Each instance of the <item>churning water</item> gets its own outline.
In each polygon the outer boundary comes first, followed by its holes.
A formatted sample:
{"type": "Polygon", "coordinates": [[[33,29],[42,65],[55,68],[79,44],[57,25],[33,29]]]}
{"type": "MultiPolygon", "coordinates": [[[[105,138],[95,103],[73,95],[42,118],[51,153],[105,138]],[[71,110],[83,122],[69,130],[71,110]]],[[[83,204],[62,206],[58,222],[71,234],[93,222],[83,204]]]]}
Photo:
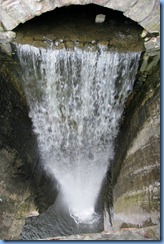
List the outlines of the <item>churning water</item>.
{"type": "Polygon", "coordinates": [[[95,51],[76,48],[74,50],[58,49],[59,50],[38,48],[28,45],[17,45],[18,55],[23,70],[24,78],[23,85],[24,89],[30,109],[30,114],[33,124],[33,128],[37,138],[44,169],[50,174],[58,180],[63,201],[69,209],[69,213],[77,223],[81,222],[92,223],[100,217],[95,212],[95,206],[100,189],[108,167],[114,156],[114,150],[113,146],[114,140],[118,133],[119,127],[119,122],[123,112],[125,102],[127,97],[132,90],[134,81],[137,71],[140,54],[132,52],[130,53],[119,53],[116,51],[109,51],[100,45],[95,51]]]}

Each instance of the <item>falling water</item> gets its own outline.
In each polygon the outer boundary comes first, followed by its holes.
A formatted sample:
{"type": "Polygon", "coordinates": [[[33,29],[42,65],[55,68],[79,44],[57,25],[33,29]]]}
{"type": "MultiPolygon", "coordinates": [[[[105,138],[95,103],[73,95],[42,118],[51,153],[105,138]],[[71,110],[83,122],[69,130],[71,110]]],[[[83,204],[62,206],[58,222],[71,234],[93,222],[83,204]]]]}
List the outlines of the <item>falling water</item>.
{"type": "Polygon", "coordinates": [[[30,117],[33,123],[33,128],[37,138],[44,169],[58,180],[63,200],[69,208],[70,215],[74,218],[76,222],[93,222],[98,216],[95,212],[95,204],[106,172],[114,156],[114,151],[113,146],[114,140],[118,133],[120,119],[123,112],[125,102],[127,97],[132,90],[135,77],[137,71],[139,58],[140,54],[135,52],[127,53],[119,53],[116,51],[108,51],[101,46],[95,51],[76,48],[74,50],[58,49],[59,50],[38,48],[28,45],[17,45],[18,55],[24,74],[23,86],[30,109],[30,117]]]}

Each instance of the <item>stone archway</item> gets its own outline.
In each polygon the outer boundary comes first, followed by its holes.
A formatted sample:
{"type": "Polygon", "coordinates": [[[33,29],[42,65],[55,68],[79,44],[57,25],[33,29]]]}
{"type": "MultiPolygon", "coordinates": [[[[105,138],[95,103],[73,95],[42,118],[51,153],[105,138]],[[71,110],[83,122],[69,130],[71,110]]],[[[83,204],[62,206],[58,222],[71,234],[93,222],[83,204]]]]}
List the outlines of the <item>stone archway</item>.
{"type": "Polygon", "coordinates": [[[60,0],[56,1],[46,0],[26,0],[22,1],[12,0],[2,0],[0,4],[1,11],[0,14],[0,31],[7,31],[12,30],[21,23],[23,23],[43,13],[54,10],[56,8],[67,6],[72,4],[76,5],[95,4],[108,8],[115,10],[121,11],[127,17],[135,21],[150,33],[159,32],[160,26],[160,4],[159,0],[144,1],[140,0],[132,0],[134,1],[128,0],[123,1],[117,0],[60,0]]]}
{"type": "Polygon", "coordinates": [[[160,1],[158,0],[145,1],[139,0],[127,0],[123,1],[117,0],[57,0],[59,1],[53,0],[54,1],[48,0],[22,0],[24,1],[16,0],[1,0],[0,3],[0,43],[10,42],[17,34],[13,31],[20,23],[24,23],[29,20],[46,12],[51,11],[57,8],[72,5],[78,5],[95,4],[107,8],[123,12],[123,15],[132,20],[136,22],[145,29],[142,37],[145,38],[147,33],[154,34],[156,35],[151,38],[145,39],[145,48],[147,52],[151,52],[155,50],[159,51],[160,45],[160,39],[159,35],[160,29],[160,1]]]}

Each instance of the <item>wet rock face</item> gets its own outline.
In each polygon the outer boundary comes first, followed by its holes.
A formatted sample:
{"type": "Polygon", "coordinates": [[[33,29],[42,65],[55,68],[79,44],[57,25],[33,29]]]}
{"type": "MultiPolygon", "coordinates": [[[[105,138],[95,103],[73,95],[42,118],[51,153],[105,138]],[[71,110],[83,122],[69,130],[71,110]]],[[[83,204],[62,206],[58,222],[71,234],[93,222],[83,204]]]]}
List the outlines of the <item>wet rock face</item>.
{"type": "Polygon", "coordinates": [[[0,72],[0,91],[1,89],[0,98],[0,149],[0,167],[1,165],[0,182],[1,185],[0,190],[0,204],[1,212],[0,216],[1,222],[1,233],[0,235],[1,239],[14,239],[18,238],[25,218],[31,214],[31,212],[36,210],[30,188],[30,176],[36,160],[35,139],[32,134],[31,123],[28,117],[28,111],[23,94],[17,82],[19,77],[16,71],[16,66],[13,60],[1,53],[0,58],[1,63],[0,72]]]}
{"type": "Polygon", "coordinates": [[[138,94],[137,88],[135,88],[133,98],[125,114],[125,120],[121,128],[119,136],[117,140],[116,154],[115,161],[113,165],[113,186],[114,184],[113,197],[114,214],[113,225],[116,227],[122,227],[147,226],[159,224],[160,218],[160,100],[159,77],[159,70],[158,65],[153,68],[153,73],[150,72],[145,81],[140,88],[140,93],[138,94]]]}
{"type": "Polygon", "coordinates": [[[24,95],[23,91],[20,85],[21,80],[18,72],[18,68],[16,62],[6,55],[0,52],[0,59],[1,63],[0,72],[0,91],[1,89],[0,100],[1,107],[0,114],[0,122],[1,126],[0,131],[0,148],[8,147],[16,150],[20,156],[21,160],[31,164],[32,161],[36,162],[36,158],[34,155],[36,151],[36,141],[32,131],[32,125],[30,120],[28,116],[28,109],[24,95]],[[26,148],[26,150],[23,149],[26,148]]]}
{"type": "MultiPolygon", "coordinates": [[[[20,156],[16,150],[12,148],[4,148],[0,150],[0,164],[1,168],[0,177],[1,180],[0,185],[0,206],[1,210],[0,215],[1,231],[0,236],[1,240],[19,239],[20,233],[25,221],[25,218],[31,216],[29,215],[34,215],[38,214],[35,206],[31,192],[29,181],[30,180],[25,177],[20,176],[20,168],[18,171],[16,167],[21,167],[22,163],[20,156]]],[[[25,173],[21,170],[22,174],[25,173]]]]}

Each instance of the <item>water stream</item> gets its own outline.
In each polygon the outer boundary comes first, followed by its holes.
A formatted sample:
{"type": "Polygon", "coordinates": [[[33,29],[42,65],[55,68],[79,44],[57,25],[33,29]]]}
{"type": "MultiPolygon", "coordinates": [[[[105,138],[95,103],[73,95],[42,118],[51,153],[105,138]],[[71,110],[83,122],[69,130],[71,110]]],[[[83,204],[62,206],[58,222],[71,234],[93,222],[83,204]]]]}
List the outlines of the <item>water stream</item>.
{"type": "Polygon", "coordinates": [[[135,77],[137,72],[140,53],[134,52],[124,52],[110,51],[101,45],[95,50],[83,50],[79,48],[74,48],[74,50],[58,49],[51,48],[47,49],[34,47],[29,45],[21,45],[17,44],[17,49],[18,57],[20,61],[24,76],[23,85],[30,111],[29,115],[33,123],[33,129],[37,137],[42,163],[44,170],[58,181],[62,199],[76,223],[94,223],[99,217],[95,210],[96,201],[101,188],[102,183],[108,168],[114,156],[114,142],[119,130],[119,124],[124,108],[125,101],[132,90],[135,77]]]}

